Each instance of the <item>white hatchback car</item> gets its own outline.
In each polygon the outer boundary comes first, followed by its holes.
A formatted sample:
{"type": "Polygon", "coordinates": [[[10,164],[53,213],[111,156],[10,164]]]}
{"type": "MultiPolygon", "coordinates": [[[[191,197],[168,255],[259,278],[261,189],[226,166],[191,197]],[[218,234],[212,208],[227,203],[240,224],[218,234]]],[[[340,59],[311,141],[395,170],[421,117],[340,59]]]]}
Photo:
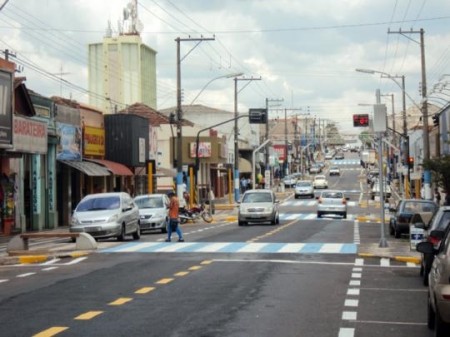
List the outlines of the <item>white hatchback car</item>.
{"type": "Polygon", "coordinates": [[[319,197],[317,197],[318,201],[317,208],[317,217],[320,218],[325,214],[332,214],[341,215],[345,220],[347,217],[347,202],[348,198],[346,198],[343,192],[339,191],[323,191],[319,197]]]}
{"type": "Polygon", "coordinates": [[[147,194],[145,195],[140,195],[134,198],[134,200],[139,209],[140,219],[140,225],[141,231],[148,230],[159,229],[163,233],[167,233],[166,224],[167,226],[168,210],[169,200],[166,194],[147,194]]]}
{"type": "Polygon", "coordinates": [[[314,188],[312,182],[308,180],[301,180],[303,181],[298,181],[296,185],[294,190],[295,192],[294,194],[296,199],[302,196],[309,196],[310,198],[314,198],[314,188]]]}
{"type": "Polygon", "coordinates": [[[79,202],[73,214],[69,231],[73,233],[85,232],[97,239],[102,238],[116,237],[118,240],[123,241],[126,235],[132,235],[135,240],[140,239],[139,212],[138,208],[129,194],[122,192],[113,192],[111,193],[101,193],[88,195],[79,202]]]}
{"type": "Polygon", "coordinates": [[[316,190],[318,188],[322,188],[324,189],[328,188],[328,182],[326,179],[325,175],[317,175],[314,177],[313,186],[316,190]]]}
{"type": "Polygon", "coordinates": [[[279,224],[279,206],[278,208],[279,201],[277,200],[274,192],[266,189],[251,189],[253,190],[248,190],[244,193],[240,202],[239,201],[238,220],[238,225],[243,226],[251,222],[256,223],[261,223],[268,222],[274,225],[279,224]]]}

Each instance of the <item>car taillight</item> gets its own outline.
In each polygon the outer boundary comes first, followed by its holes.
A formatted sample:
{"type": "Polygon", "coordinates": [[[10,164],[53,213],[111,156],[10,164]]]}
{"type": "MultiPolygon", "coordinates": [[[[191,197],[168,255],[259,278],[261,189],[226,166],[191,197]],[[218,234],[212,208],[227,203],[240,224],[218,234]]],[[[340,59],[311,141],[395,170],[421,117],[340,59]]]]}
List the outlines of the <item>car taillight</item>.
{"type": "Polygon", "coordinates": [[[444,300],[450,300],[450,294],[443,294],[442,297],[444,300]]]}
{"type": "Polygon", "coordinates": [[[439,245],[441,240],[438,238],[432,236],[428,236],[427,240],[435,246],[439,245]]]}

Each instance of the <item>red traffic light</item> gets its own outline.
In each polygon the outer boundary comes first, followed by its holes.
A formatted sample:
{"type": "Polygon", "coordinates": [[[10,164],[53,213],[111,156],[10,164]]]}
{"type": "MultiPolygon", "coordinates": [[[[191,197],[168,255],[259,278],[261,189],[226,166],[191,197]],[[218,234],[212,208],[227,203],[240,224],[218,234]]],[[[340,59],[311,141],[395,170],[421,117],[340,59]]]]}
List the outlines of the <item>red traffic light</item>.
{"type": "Polygon", "coordinates": [[[365,127],[369,126],[369,118],[368,114],[357,114],[353,115],[353,123],[354,127],[365,127]]]}

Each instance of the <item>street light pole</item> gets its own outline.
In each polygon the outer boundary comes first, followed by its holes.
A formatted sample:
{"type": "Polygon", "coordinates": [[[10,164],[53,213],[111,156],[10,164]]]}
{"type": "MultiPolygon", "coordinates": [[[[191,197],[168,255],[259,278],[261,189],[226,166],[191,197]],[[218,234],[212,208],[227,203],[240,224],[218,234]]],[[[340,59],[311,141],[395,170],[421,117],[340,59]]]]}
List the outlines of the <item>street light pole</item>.
{"type": "Polygon", "coordinates": [[[208,86],[210,84],[214,81],[223,78],[231,78],[244,75],[242,74],[244,73],[231,73],[233,74],[228,74],[216,77],[207,82],[199,92],[196,96],[191,102],[190,105],[193,105],[194,103],[197,99],[208,86]]]}
{"type": "Polygon", "coordinates": [[[238,93],[244,89],[251,81],[257,80],[261,80],[261,78],[240,78],[236,76],[234,79],[234,116],[235,120],[234,127],[234,182],[234,191],[235,201],[238,202],[240,198],[239,183],[239,159],[238,134],[239,136],[238,127],[238,93]],[[238,81],[247,81],[247,83],[239,92],[238,90],[238,81]]]}

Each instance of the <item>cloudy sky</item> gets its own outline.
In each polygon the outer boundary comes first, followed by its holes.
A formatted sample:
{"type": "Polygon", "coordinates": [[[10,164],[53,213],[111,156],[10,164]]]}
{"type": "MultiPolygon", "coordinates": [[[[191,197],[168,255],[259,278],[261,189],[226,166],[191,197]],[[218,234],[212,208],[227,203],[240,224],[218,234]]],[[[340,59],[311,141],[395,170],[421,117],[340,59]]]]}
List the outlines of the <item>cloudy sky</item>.
{"type": "MultiPolygon", "coordinates": [[[[307,113],[318,118],[334,121],[343,131],[359,133],[352,125],[352,113],[370,113],[371,108],[365,105],[375,103],[375,89],[380,89],[383,95],[394,93],[396,112],[402,111],[401,91],[393,79],[356,72],[356,68],[372,69],[395,76],[406,75],[407,106],[420,103],[421,64],[420,59],[420,33],[399,34],[400,30],[417,32],[424,29],[428,92],[440,81],[441,85],[430,96],[430,101],[441,106],[450,96],[450,84],[445,87],[450,78],[450,48],[450,0],[253,0],[138,0],[138,15],[143,24],[142,39],[157,52],[158,109],[167,108],[176,105],[176,37],[215,37],[215,41],[204,41],[194,48],[195,42],[181,42],[182,66],[183,104],[190,104],[206,84],[212,80],[195,102],[221,109],[234,111],[234,82],[232,78],[213,79],[235,73],[244,73],[245,78],[262,79],[249,82],[238,81],[239,112],[245,112],[250,108],[264,107],[266,98],[270,100],[284,99],[282,103],[275,104],[269,118],[284,117],[285,107],[289,115],[307,113]]],[[[60,95],[87,102],[87,43],[101,42],[109,20],[115,32],[128,0],[9,0],[0,13],[0,49],[13,51],[17,57],[11,59],[24,66],[21,75],[27,77],[27,86],[38,93],[49,96],[60,95]]],[[[381,98],[391,108],[389,95],[381,98]]]]}

